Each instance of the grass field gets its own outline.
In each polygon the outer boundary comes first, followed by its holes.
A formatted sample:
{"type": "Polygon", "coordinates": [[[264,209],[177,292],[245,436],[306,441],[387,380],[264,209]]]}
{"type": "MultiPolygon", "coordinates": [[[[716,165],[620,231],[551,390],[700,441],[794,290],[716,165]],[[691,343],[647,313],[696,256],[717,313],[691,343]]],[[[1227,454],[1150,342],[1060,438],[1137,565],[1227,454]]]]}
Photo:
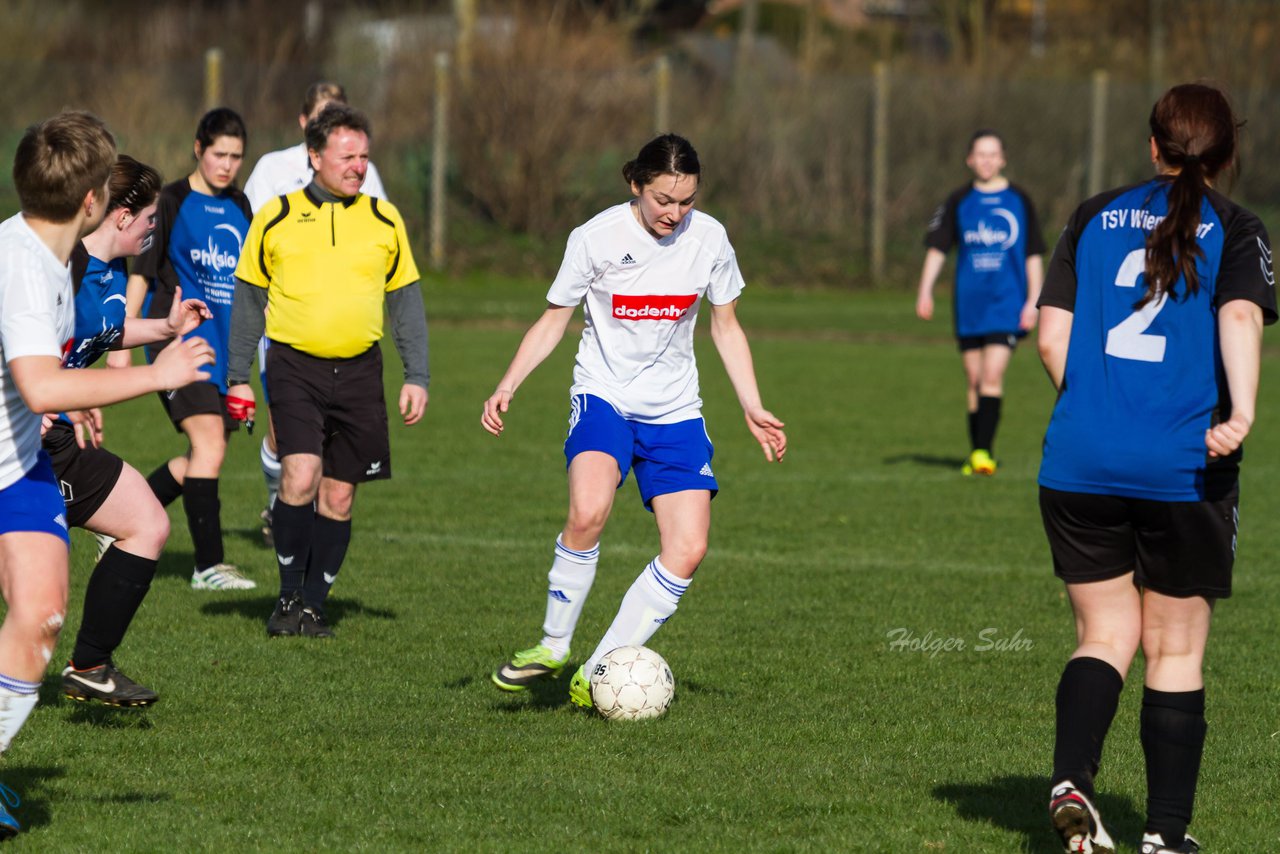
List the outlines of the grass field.
{"type": "MultiPolygon", "coordinates": [[[[180,508],[156,581],[116,661],[164,698],[148,712],[113,711],[62,700],[52,665],[37,710],[0,767],[5,782],[23,794],[21,846],[33,850],[755,851],[1046,852],[1057,850],[1044,817],[1056,678],[1074,643],[1069,609],[1052,571],[1037,508],[1035,477],[1052,394],[1030,346],[1017,354],[1008,378],[997,478],[971,481],[957,474],[965,446],[962,378],[946,320],[918,324],[908,295],[747,291],[742,306],[767,405],[787,421],[791,448],[784,465],[762,463],[704,330],[699,357],[721,493],[715,503],[711,550],[679,612],[650,643],[672,663],[677,701],[661,722],[613,725],[568,707],[566,678],[523,699],[499,695],[486,676],[505,655],[538,639],[551,546],[565,513],[562,442],[573,342],[568,340],[519,392],[501,440],[480,430],[479,409],[540,305],[545,284],[470,280],[428,287],[434,380],[426,423],[393,430],[395,480],[360,489],[353,544],[330,606],[337,640],[265,639],[276,569],[256,534],[262,495],[255,440],[235,439],[221,488],[228,557],[260,581],[260,590],[220,595],[190,591],[191,547],[180,508]]],[[[1280,744],[1274,617],[1280,597],[1280,492],[1280,354],[1268,348],[1258,423],[1245,466],[1236,596],[1220,607],[1207,661],[1209,735],[1193,831],[1211,852],[1280,851],[1274,805],[1280,744]]],[[[576,640],[580,659],[602,634],[624,590],[657,550],[656,531],[628,482],[603,541],[600,573],[576,640]]],[[[1146,789],[1137,732],[1141,662],[1135,667],[1103,760],[1100,806],[1123,851],[1136,851],[1146,789]]],[[[109,411],[107,444],[145,473],[183,447],[152,398],[109,411]]],[[[68,654],[93,553],[90,539],[76,532],[71,615],[55,664],[68,654]]]]}

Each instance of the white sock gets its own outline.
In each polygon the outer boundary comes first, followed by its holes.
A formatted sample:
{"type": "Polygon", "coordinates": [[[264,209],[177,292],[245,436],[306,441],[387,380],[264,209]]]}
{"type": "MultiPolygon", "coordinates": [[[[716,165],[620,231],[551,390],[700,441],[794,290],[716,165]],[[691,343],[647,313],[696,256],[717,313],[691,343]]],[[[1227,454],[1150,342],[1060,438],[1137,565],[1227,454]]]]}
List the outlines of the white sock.
{"type": "Polygon", "coordinates": [[[542,643],[560,659],[569,651],[572,636],[595,577],[599,554],[599,544],[585,551],[575,551],[564,546],[559,535],[556,541],[553,564],[548,576],[549,585],[546,612],[543,628],[545,634],[542,643]]]}
{"type": "Polygon", "coordinates": [[[266,438],[264,438],[260,446],[260,455],[261,467],[268,494],[268,509],[273,507],[279,491],[282,467],[277,453],[270,449],[266,438]]]}
{"type": "Polygon", "coordinates": [[[6,751],[10,743],[24,724],[37,703],[39,683],[25,681],[0,674],[0,753],[6,751]]]}
{"type": "Polygon", "coordinates": [[[618,612],[608,630],[585,666],[585,673],[590,676],[597,661],[607,653],[621,646],[645,644],[657,630],[676,610],[680,599],[689,586],[690,580],[673,576],[656,556],[636,580],[625,595],[618,612]]]}

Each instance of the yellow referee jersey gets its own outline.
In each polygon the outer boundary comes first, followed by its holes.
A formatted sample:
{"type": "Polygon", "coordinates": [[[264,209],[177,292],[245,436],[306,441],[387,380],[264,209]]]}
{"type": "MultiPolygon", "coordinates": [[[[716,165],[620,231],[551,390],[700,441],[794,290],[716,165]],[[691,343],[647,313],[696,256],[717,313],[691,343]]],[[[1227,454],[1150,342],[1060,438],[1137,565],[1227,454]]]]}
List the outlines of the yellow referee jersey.
{"type": "Polygon", "coordinates": [[[268,289],[265,335],[319,358],[347,358],[364,352],[382,337],[384,294],[416,282],[420,277],[411,252],[404,223],[393,204],[362,194],[337,203],[319,202],[304,189],[270,200],[254,216],[236,268],[236,276],[248,284],[268,289]]]}

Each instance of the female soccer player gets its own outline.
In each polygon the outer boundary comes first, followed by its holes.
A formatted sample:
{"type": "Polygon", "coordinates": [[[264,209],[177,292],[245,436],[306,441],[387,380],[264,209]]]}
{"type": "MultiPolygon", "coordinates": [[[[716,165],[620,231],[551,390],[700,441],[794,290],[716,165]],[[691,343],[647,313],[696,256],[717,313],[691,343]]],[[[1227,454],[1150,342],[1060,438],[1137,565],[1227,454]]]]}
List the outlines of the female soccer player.
{"type": "Polygon", "coordinates": [[[579,302],[585,302],[585,327],[576,360],[566,450],[569,486],[569,516],[554,548],[542,641],[498,667],[490,678],[501,690],[521,691],[540,678],[558,675],[569,661],[571,638],[596,572],[599,538],[609,516],[616,491],[633,468],[644,505],[655,515],[662,549],[633,583],[605,636],[570,681],[570,699],[579,706],[591,707],[589,675],[599,658],[619,645],[644,644],[673,613],[707,549],[711,500],[719,489],[711,467],[713,448],[703,422],[692,342],[698,309],[704,297],[711,304],[711,334],[743,408],[747,425],[769,461],[781,460],[787,451],[783,423],[762,406],[747,339],[736,317],[735,304],[744,286],[734,251],[720,222],[693,208],[701,176],[697,153],[688,141],[670,133],[650,141],[622,170],[635,199],[605,210],[571,233],[562,266],[548,293],[546,310],[527,332],[503,378],[484,406],[482,426],[496,436],[504,431],[504,416],[520,383],[556,348],[579,302]]]}
{"type": "MultiPolygon", "coordinates": [[[[55,648],[65,616],[69,546],[64,502],[47,453],[41,447],[42,413],[95,407],[208,378],[200,367],[212,362],[213,353],[204,340],[173,342],[148,366],[91,374],[62,368],[61,361],[74,330],[73,291],[67,263],[77,242],[101,223],[108,203],[109,181],[116,154],[113,138],[100,121],[87,113],[69,112],[27,129],[18,145],[12,174],[23,211],[0,224],[0,589],[7,607],[0,630],[0,753],[4,753],[36,704],[41,680],[55,648]]],[[[16,834],[21,827],[0,804],[0,840],[16,834]]],[[[8,787],[0,787],[5,800],[16,806],[8,787]]]]}
{"type": "MultiPolygon", "coordinates": [[[[96,700],[114,706],[148,706],[158,699],[157,693],[133,681],[116,667],[112,659],[149,587],[170,528],[167,515],[138,471],[99,445],[97,410],[86,419],[76,413],[77,425],[65,417],[52,421],[41,440],[66,499],[66,523],[104,535],[113,541],[102,554],[87,584],[82,621],[72,656],[62,674],[63,692],[75,700],[96,700]]],[[[75,290],[75,330],[62,364],[68,368],[87,368],[107,352],[171,339],[194,329],[210,314],[199,300],[175,300],[166,319],[125,319],[126,268],[123,259],[140,253],[153,238],[157,197],[161,187],[160,173],[126,155],[120,155],[111,173],[109,200],[103,222],[80,242],[70,259],[75,290]]]]}
{"type": "Polygon", "coordinates": [[[932,217],[925,239],[927,252],[919,284],[916,312],[921,319],[931,320],[934,308],[933,289],[951,246],[959,246],[953,299],[955,329],[966,377],[968,417],[971,452],[962,468],[963,475],[994,475],[997,465],[992,453],[1002,405],[1004,375],[1016,343],[1037,323],[1036,303],[1043,278],[1042,257],[1045,247],[1031,197],[1001,174],[1005,164],[1002,138],[995,131],[983,129],[972,135],[966,162],[975,180],[951,194],[932,217]]]}
{"type": "Polygon", "coordinates": [[[196,590],[251,589],[257,585],[224,560],[218,479],[229,435],[239,424],[227,411],[226,352],[235,282],[234,272],[252,214],[246,197],[233,185],[242,163],[247,134],[241,117],[229,108],[217,108],[203,115],[197,127],[194,148],[197,166],[189,176],[163,187],[158,205],[156,238],[149,250],[141,255],[129,288],[130,313],[136,315],[149,288],[151,293],[148,315],[152,318],[167,318],[179,286],[189,296],[203,300],[213,316],[188,335],[207,340],[219,357],[208,381],[161,395],[162,403],[175,427],[189,438],[187,454],[169,460],[149,475],[148,483],[164,507],[181,495],[195,552],[195,565],[190,585],[196,590]]]}
{"type": "Polygon", "coordinates": [[[1113,852],[1114,845],[1093,805],[1095,776],[1126,673],[1140,644],[1146,661],[1140,735],[1146,761],[1148,796],[1142,854],[1199,851],[1198,844],[1187,835],[1206,730],[1202,664],[1214,601],[1229,596],[1237,530],[1238,478],[1241,444],[1254,421],[1262,325],[1277,320],[1270,243],[1259,218],[1229,201],[1212,187],[1236,157],[1238,124],[1224,93],[1203,84],[1172,87],[1150,112],[1150,155],[1158,175],[1142,184],[1113,190],[1086,201],[1073,215],[1055,250],[1041,299],[1039,350],[1059,395],[1046,435],[1039,479],[1041,508],[1057,575],[1064,580],[1075,616],[1078,644],[1059,681],[1050,817],[1068,852],[1113,852]]]}

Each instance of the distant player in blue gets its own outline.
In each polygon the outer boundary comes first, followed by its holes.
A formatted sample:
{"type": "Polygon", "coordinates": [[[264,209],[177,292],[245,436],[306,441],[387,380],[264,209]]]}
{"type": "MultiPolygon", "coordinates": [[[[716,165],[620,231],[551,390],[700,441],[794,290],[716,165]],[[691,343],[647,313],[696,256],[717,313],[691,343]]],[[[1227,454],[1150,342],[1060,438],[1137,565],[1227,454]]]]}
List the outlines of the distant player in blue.
{"type": "Polygon", "coordinates": [[[931,219],[925,240],[927,252],[919,284],[916,312],[921,319],[931,320],[934,309],[933,291],[949,249],[959,247],[954,293],[954,321],[966,378],[968,419],[971,452],[962,469],[964,475],[995,475],[997,465],[992,454],[1001,411],[1004,375],[1016,344],[1037,322],[1036,304],[1042,281],[1045,246],[1031,197],[1002,175],[1005,163],[1002,138],[995,131],[984,129],[972,135],[966,162],[975,180],[951,194],[931,219]]]}
{"type": "Polygon", "coordinates": [[[233,185],[242,163],[247,134],[241,117],[229,108],[218,108],[203,115],[196,130],[194,149],[197,167],[188,177],[165,186],[160,193],[155,244],[139,258],[130,287],[130,309],[137,310],[149,288],[148,317],[166,317],[179,285],[186,296],[203,300],[213,316],[187,336],[205,339],[218,355],[209,381],[161,394],[161,400],[172,422],[190,441],[188,452],[161,465],[147,478],[154,492],[165,507],[181,495],[195,552],[191,587],[198,590],[251,589],[257,585],[224,560],[218,480],[229,434],[239,425],[227,411],[226,386],[227,341],[235,282],[234,273],[252,215],[247,198],[233,185]]]}
{"type": "Polygon", "coordinates": [[[1059,394],[1046,435],[1039,481],[1041,509],[1057,575],[1065,581],[1079,641],[1058,685],[1050,815],[1067,852],[1115,850],[1092,802],[1104,739],[1115,714],[1126,674],[1140,643],[1146,664],[1140,730],[1149,791],[1142,854],[1200,851],[1187,834],[1206,731],[1202,665],[1214,602],[1230,595],[1238,523],[1238,474],[1242,444],[1254,419],[1263,325],[1277,320],[1271,247],[1260,220],[1213,189],[1216,179],[1236,161],[1238,123],[1224,93],[1206,85],[1176,86],[1161,97],[1150,115],[1150,155],[1158,177],[1093,197],[1076,210],[1058,242],[1040,301],[1039,353],[1059,394]]]}
{"type": "MultiPolygon", "coordinates": [[[[82,620],[73,651],[62,673],[62,692],[75,700],[100,702],[117,707],[139,707],[154,704],[159,695],[126,676],[112,660],[148,590],[169,532],[169,518],[138,471],[101,446],[100,412],[95,409],[49,419],[41,441],[64,497],[67,527],[80,527],[105,537],[107,541],[86,587],[82,620]]],[[[197,327],[209,314],[200,300],[175,300],[168,316],[161,319],[125,318],[126,258],[141,253],[153,239],[157,198],[161,188],[160,173],[126,155],[120,155],[111,173],[108,207],[103,222],[77,245],[70,256],[75,310],[73,338],[68,342],[62,362],[64,368],[89,368],[107,352],[171,339],[197,327]]]]}

